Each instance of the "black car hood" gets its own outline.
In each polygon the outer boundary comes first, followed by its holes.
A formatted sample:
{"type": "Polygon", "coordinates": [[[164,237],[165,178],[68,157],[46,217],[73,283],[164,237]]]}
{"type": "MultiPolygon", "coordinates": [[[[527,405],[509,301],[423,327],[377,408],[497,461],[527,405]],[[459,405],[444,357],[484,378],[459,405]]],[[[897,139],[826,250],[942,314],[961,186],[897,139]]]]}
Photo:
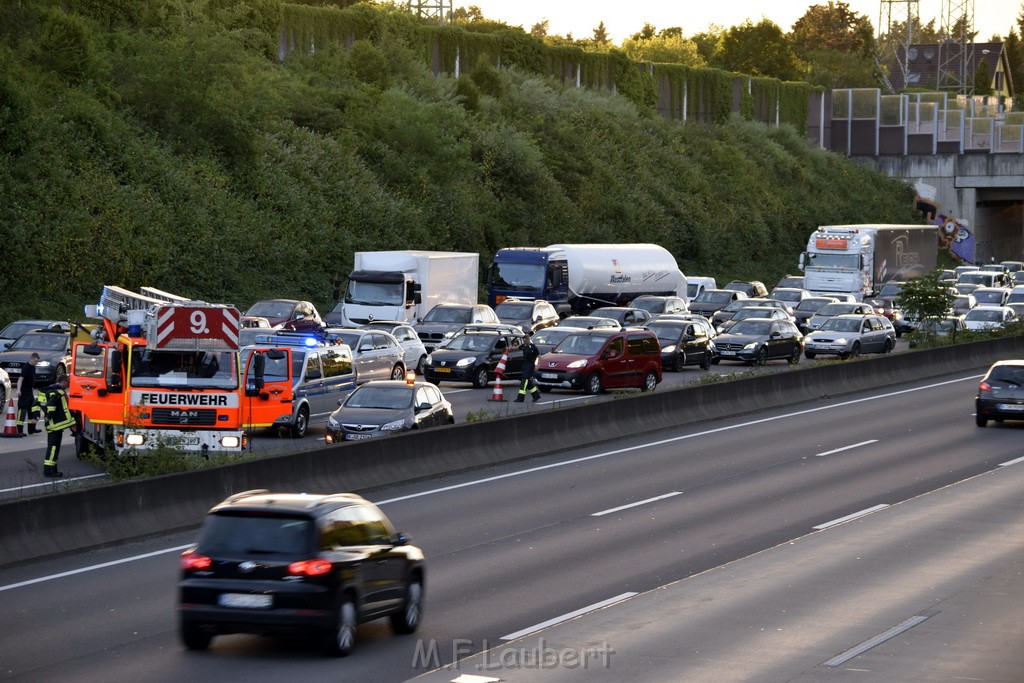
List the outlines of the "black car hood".
{"type": "Polygon", "coordinates": [[[452,366],[456,364],[461,359],[469,357],[474,357],[486,359],[489,355],[489,351],[450,350],[452,349],[437,348],[431,354],[433,365],[452,366]]]}
{"type": "Polygon", "coordinates": [[[35,353],[39,355],[40,360],[51,361],[58,361],[64,358],[66,354],[62,351],[52,351],[27,349],[23,350],[8,350],[0,353],[0,364],[15,363],[22,365],[28,363],[32,354],[35,353]]]}

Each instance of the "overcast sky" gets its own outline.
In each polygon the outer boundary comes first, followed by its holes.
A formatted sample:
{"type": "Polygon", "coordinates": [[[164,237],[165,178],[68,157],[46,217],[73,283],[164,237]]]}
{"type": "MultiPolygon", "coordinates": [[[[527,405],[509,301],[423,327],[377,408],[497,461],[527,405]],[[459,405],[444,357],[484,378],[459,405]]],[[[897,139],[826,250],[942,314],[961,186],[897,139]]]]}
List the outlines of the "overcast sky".
{"type": "MultiPolygon", "coordinates": [[[[617,44],[642,28],[646,21],[659,29],[679,25],[687,36],[705,31],[713,23],[726,29],[740,24],[748,18],[755,23],[766,17],[788,33],[796,20],[815,4],[827,5],[828,0],[481,0],[453,0],[453,7],[479,6],[486,18],[498,20],[529,30],[532,25],[545,19],[549,20],[549,32],[561,35],[571,33],[576,39],[591,37],[593,28],[603,21],[613,41],[617,44]]],[[[1016,18],[1022,11],[1022,0],[975,0],[975,27],[979,32],[977,41],[986,41],[994,34],[1004,35],[1016,25],[1016,18]]],[[[848,0],[847,4],[853,11],[867,16],[878,33],[881,0],[848,0]]],[[[947,0],[919,0],[919,10],[922,23],[935,19],[936,28],[940,25],[942,8],[947,0]]],[[[895,3],[892,10],[895,17],[907,9],[903,3],[895,3]]],[[[953,6],[963,6],[958,0],[953,6]]]]}

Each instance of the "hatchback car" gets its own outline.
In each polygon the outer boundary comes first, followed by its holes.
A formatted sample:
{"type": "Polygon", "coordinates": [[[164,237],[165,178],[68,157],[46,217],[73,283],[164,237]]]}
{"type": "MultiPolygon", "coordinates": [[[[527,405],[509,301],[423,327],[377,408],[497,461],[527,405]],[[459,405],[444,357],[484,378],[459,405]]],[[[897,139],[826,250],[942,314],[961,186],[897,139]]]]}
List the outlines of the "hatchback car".
{"type": "Polygon", "coordinates": [[[599,307],[589,312],[590,317],[597,317],[610,318],[616,320],[623,327],[641,325],[652,317],[651,313],[645,309],[634,307],[599,307]]]}
{"type": "Polygon", "coordinates": [[[979,287],[972,292],[977,305],[989,305],[1002,306],[1008,303],[1008,300],[1011,294],[1011,290],[1004,287],[979,287]]]}
{"type": "Polygon", "coordinates": [[[793,322],[785,320],[775,320],[751,318],[737,323],[728,334],[720,334],[715,341],[720,360],[734,360],[752,364],[763,364],[775,359],[785,359],[791,364],[799,363],[803,350],[803,337],[793,322]]]}
{"type": "Polygon", "coordinates": [[[273,328],[291,331],[320,331],[324,326],[323,320],[314,305],[308,301],[303,301],[288,299],[271,299],[257,302],[244,312],[244,316],[266,318],[273,328]]]}
{"type": "Polygon", "coordinates": [[[377,506],[355,494],[272,493],[263,489],[235,494],[209,510],[196,543],[181,554],[178,596],[179,638],[189,650],[206,650],[215,636],[234,633],[277,634],[308,633],[318,637],[327,655],[348,656],[355,645],[357,624],[388,616],[393,631],[402,635],[416,632],[422,616],[425,580],[424,554],[406,535],[398,532],[377,506]]]}
{"type": "Polygon", "coordinates": [[[896,334],[890,320],[878,315],[852,315],[837,315],[825,321],[821,327],[804,338],[804,354],[809,360],[819,355],[835,355],[842,359],[866,353],[877,353],[884,354],[892,351],[896,342],[896,334]]]}
{"type": "Polygon", "coordinates": [[[510,325],[474,324],[465,326],[453,337],[429,354],[424,365],[424,378],[435,385],[443,381],[471,382],[475,388],[484,388],[497,374],[497,367],[503,356],[507,354],[503,377],[512,378],[522,376],[522,345],[526,337],[519,327],[510,325]]]}
{"type": "Polygon", "coordinates": [[[977,284],[981,287],[999,287],[1011,285],[1011,279],[1009,275],[1001,270],[978,270],[965,273],[958,275],[957,284],[977,284]]]}
{"type": "Polygon", "coordinates": [[[608,318],[592,316],[570,316],[559,321],[556,326],[561,327],[584,329],[621,329],[621,324],[613,318],[608,318]]]}
{"type": "Polygon", "coordinates": [[[740,291],[747,295],[748,298],[764,298],[768,296],[768,291],[766,287],[762,282],[756,280],[746,281],[734,280],[722,286],[722,289],[740,291]]]}
{"type": "Polygon", "coordinates": [[[809,319],[823,307],[828,304],[838,302],[834,297],[827,297],[813,296],[802,300],[796,306],[793,313],[795,321],[799,329],[805,334],[809,332],[808,323],[809,319]]]}
{"type": "Polygon", "coordinates": [[[417,373],[421,374],[427,353],[423,344],[414,328],[406,323],[395,321],[373,321],[359,326],[360,329],[375,330],[382,330],[391,334],[396,340],[403,350],[405,367],[415,369],[417,373]]]}
{"type": "Polygon", "coordinates": [[[439,388],[430,383],[384,380],[376,380],[362,385],[341,402],[339,406],[328,419],[325,439],[328,444],[343,441],[360,440],[407,431],[455,423],[451,405],[444,397],[439,388]]]}
{"type": "Polygon", "coordinates": [[[786,318],[792,321],[794,320],[791,310],[791,306],[785,302],[773,299],[755,298],[757,299],[746,299],[733,302],[717,312],[711,318],[711,322],[715,329],[721,333],[721,328],[722,324],[731,319],[739,310],[749,307],[772,307],[782,311],[786,318]]]}
{"type": "Polygon", "coordinates": [[[770,292],[769,298],[785,302],[794,308],[803,300],[812,296],[808,290],[800,288],[790,287],[777,287],[770,292]]]}
{"type": "Polygon", "coordinates": [[[559,317],[553,305],[546,301],[540,300],[528,300],[506,299],[496,306],[494,310],[501,323],[518,326],[524,331],[533,333],[539,330],[553,326],[559,321],[559,317]]]}
{"type": "Polygon", "coordinates": [[[735,312],[731,318],[719,325],[716,331],[721,335],[727,333],[739,321],[750,318],[761,318],[791,320],[785,311],[777,308],[762,306],[752,306],[743,308],[735,312]]]}
{"type": "Polygon", "coordinates": [[[854,314],[865,315],[874,313],[873,307],[868,303],[851,303],[839,302],[825,305],[808,319],[806,327],[811,331],[813,331],[820,328],[828,318],[838,315],[847,314],[854,314]]]}
{"type": "Polygon", "coordinates": [[[706,289],[689,302],[689,309],[691,313],[698,313],[706,317],[711,318],[714,313],[720,310],[732,302],[737,300],[750,298],[745,293],[734,290],[720,289],[706,289]]]}
{"type": "Polygon", "coordinates": [[[979,305],[967,312],[963,318],[967,328],[972,331],[990,329],[997,329],[1016,319],[1016,315],[1012,309],[1006,306],[989,306],[979,305]]]}
{"type": "Polygon", "coordinates": [[[985,427],[990,419],[1000,423],[1006,420],[1024,420],[1024,360],[1002,360],[993,364],[980,382],[975,401],[976,426],[985,427]]]}
{"type": "Polygon", "coordinates": [[[414,326],[429,355],[442,341],[450,338],[465,325],[477,323],[497,324],[501,322],[495,312],[490,306],[483,304],[438,304],[432,308],[414,326]]]}
{"type": "Polygon", "coordinates": [[[37,353],[40,358],[35,367],[35,388],[45,387],[67,378],[71,360],[71,333],[62,331],[28,331],[23,334],[5,351],[0,352],[0,368],[6,371],[15,385],[21,376],[24,366],[28,365],[32,354],[37,353]]]}
{"type": "Polygon", "coordinates": [[[646,310],[653,316],[661,314],[669,314],[688,313],[688,308],[687,303],[682,297],[671,296],[644,295],[635,298],[629,305],[634,308],[640,308],[646,310]]]}
{"type": "Polygon", "coordinates": [[[686,365],[697,365],[703,370],[710,369],[713,357],[713,343],[704,326],[690,321],[676,321],[663,319],[650,321],[643,326],[657,335],[661,350],[662,368],[681,372],[686,365]]]}
{"type": "Polygon", "coordinates": [[[639,329],[595,330],[579,330],[565,339],[554,349],[538,359],[535,380],[542,391],[558,388],[581,390],[589,394],[598,394],[606,389],[627,388],[639,388],[643,391],[653,391],[662,380],[661,347],[653,331],[639,329]]]}
{"type": "Polygon", "coordinates": [[[384,330],[353,328],[328,328],[327,333],[330,338],[346,345],[351,349],[358,384],[377,379],[404,379],[406,370],[405,359],[405,351],[394,336],[384,330]]]}
{"type": "Polygon", "coordinates": [[[1015,303],[1024,303],[1024,286],[1020,285],[1015,285],[1010,291],[1006,304],[1015,303]]]}

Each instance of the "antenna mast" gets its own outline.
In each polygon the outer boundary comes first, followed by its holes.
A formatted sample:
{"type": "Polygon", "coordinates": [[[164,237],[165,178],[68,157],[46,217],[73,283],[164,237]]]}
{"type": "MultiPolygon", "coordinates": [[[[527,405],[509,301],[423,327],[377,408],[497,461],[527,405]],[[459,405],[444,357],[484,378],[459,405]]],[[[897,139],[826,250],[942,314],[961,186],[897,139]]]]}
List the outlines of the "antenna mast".
{"type": "Polygon", "coordinates": [[[884,78],[886,89],[890,92],[894,91],[888,75],[882,67],[887,63],[895,65],[894,67],[902,76],[903,88],[909,84],[909,50],[918,31],[919,13],[919,0],[881,0],[878,26],[879,36],[878,52],[876,59],[884,78]]]}
{"type": "Polygon", "coordinates": [[[974,85],[976,64],[974,52],[974,0],[944,0],[941,21],[943,36],[938,48],[938,60],[937,89],[946,90],[970,97],[974,94],[974,85]]]}

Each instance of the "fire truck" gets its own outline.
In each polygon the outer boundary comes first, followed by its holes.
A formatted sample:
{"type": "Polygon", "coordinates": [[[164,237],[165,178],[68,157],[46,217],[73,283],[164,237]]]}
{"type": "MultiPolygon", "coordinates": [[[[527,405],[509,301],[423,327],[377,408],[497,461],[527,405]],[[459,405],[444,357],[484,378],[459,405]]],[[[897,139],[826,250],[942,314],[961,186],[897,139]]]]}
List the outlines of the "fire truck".
{"type": "Polygon", "coordinates": [[[292,388],[290,373],[265,381],[264,372],[268,359],[290,369],[290,350],[267,348],[248,355],[244,369],[240,365],[239,341],[240,313],[234,306],[192,300],[152,288],[142,288],[138,294],[116,286],[104,286],[99,305],[85,306],[85,315],[103,322],[91,341],[73,344],[68,406],[76,413],[80,426],[77,446],[79,451],[91,444],[102,450],[141,452],[162,446],[203,453],[239,453],[247,446],[248,430],[273,423],[281,412],[291,412],[292,388]]]}

